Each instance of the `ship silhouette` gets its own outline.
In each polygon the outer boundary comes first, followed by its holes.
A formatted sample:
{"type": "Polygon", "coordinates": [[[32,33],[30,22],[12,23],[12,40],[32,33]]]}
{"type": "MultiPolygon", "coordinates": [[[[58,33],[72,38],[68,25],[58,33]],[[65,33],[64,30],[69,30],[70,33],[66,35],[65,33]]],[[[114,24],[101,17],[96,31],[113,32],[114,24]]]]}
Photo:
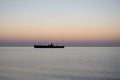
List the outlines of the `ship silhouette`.
{"type": "Polygon", "coordinates": [[[34,45],[34,48],[64,48],[64,46],[53,45],[52,43],[49,45],[39,45],[41,44],[37,45],[34,45]]]}

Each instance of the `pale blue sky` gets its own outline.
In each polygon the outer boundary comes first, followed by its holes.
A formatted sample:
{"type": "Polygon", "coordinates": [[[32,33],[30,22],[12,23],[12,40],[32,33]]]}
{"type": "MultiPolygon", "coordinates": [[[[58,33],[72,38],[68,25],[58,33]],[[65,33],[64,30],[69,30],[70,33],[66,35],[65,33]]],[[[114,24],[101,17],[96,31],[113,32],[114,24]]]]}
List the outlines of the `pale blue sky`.
{"type": "Polygon", "coordinates": [[[43,40],[68,41],[66,40],[75,41],[88,41],[86,40],[95,41],[109,41],[115,40],[119,41],[120,39],[120,0],[0,0],[0,32],[3,34],[0,34],[0,40],[3,41],[8,40],[15,41],[19,40],[24,42],[28,40],[32,41],[34,40],[38,41],[43,40]]]}

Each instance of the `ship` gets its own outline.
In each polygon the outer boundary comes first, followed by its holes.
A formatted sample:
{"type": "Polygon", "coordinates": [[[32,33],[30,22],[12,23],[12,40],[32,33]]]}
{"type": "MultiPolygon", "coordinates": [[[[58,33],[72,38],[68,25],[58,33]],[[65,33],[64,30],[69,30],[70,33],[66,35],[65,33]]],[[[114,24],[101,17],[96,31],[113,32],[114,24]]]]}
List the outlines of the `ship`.
{"type": "Polygon", "coordinates": [[[64,48],[64,46],[53,45],[52,43],[49,45],[44,45],[38,44],[40,45],[34,45],[34,48],[64,48]]]}

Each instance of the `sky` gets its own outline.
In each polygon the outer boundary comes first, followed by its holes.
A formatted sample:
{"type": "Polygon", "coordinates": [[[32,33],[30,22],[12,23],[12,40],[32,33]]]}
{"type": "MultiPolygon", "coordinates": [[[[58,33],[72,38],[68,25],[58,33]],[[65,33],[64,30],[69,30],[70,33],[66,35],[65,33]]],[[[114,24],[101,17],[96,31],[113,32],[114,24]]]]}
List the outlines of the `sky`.
{"type": "Polygon", "coordinates": [[[69,45],[77,45],[77,46],[81,44],[86,43],[85,45],[90,44],[95,44],[97,43],[104,44],[104,43],[109,44],[120,45],[120,0],[0,0],[0,45],[4,46],[5,45],[29,45],[37,43],[49,42],[62,43],[69,45]]]}

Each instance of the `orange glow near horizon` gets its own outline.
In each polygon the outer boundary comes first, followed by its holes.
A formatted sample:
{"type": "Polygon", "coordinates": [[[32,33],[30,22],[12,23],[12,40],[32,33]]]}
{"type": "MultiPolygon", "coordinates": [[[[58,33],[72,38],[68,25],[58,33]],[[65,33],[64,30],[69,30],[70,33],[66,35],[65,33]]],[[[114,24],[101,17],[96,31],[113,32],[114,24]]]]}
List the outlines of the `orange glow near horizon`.
{"type": "Polygon", "coordinates": [[[119,37],[120,33],[117,31],[110,32],[108,31],[109,32],[102,30],[96,31],[92,30],[88,29],[90,30],[83,30],[77,29],[71,28],[73,29],[68,28],[68,29],[59,28],[59,29],[35,29],[37,30],[33,29],[26,30],[24,29],[25,30],[20,30],[20,31],[16,29],[17,30],[10,30],[9,28],[8,32],[6,29],[6,31],[2,31],[1,30],[2,34],[0,34],[0,39],[3,40],[8,40],[23,41],[40,41],[38,40],[43,41],[74,41],[72,42],[79,41],[117,41],[115,40],[119,41],[120,39],[119,37]]]}

